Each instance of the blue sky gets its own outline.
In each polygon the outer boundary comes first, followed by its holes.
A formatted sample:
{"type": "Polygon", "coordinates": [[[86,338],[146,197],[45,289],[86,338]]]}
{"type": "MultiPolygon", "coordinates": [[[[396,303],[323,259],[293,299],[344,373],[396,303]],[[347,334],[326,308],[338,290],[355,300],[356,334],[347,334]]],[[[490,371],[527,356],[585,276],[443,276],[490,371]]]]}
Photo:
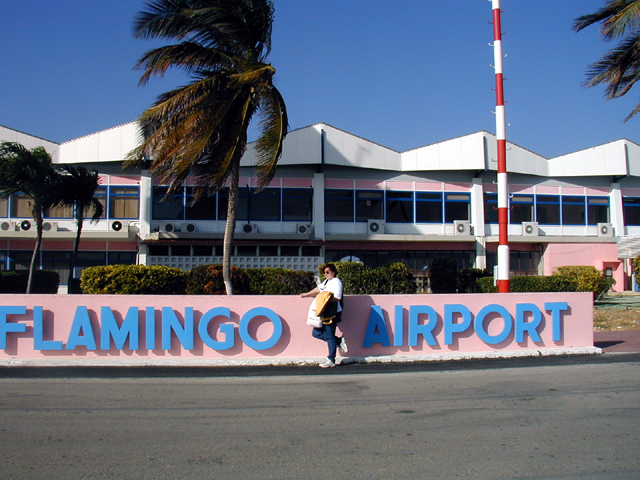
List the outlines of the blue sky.
{"type": "MultiPolygon", "coordinates": [[[[275,0],[276,16],[270,60],[276,69],[276,82],[286,100],[292,130],[322,121],[396,150],[403,151],[481,130],[495,132],[495,105],[491,13],[491,1],[480,0],[275,0]]],[[[62,142],[134,120],[162,92],[187,80],[177,73],[138,88],[139,73],[131,69],[143,52],[158,44],[131,38],[132,19],[145,3],[141,0],[23,0],[3,2],[0,24],[0,96],[0,124],[53,141],[62,142]]],[[[623,138],[640,143],[640,115],[626,123],[621,122],[640,99],[640,87],[635,87],[625,98],[605,102],[602,88],[583,89],[585,68],[613,46],[600,40],[596,26],[575,34],[570,27],[576,17],[603,7],[605,0],[502,0],[502,9],[506,111],[508,140],[548,158],[623,138]]]]}

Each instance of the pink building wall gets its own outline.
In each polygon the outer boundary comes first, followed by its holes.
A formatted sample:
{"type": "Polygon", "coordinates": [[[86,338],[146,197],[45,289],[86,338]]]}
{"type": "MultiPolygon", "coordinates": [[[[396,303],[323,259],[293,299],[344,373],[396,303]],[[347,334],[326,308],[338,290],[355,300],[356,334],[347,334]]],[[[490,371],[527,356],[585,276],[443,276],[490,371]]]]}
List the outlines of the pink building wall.
{"type": "Polygon", "coordinates": [[[604,272],[606,268],[611,268],[613,277],[617,281],[613,288],[614,291],[624,291],[625,287],[625,275],[622,262],[618,258],[618,251],[616,243],[599,244],[579,243],[557,243],[555,244],[549,244],[545,250],[543,258],[544,270],[544,275],[547,276],[552,274],[556,267],[570,265],[583,265],[596,267],[599,270],[604,272]]]}
{"type": "MultiPolygon", "coordinates": [[[[153,296],[51,295],[0,295],[0,361],[23,359],[63,359],[70,363],[99,358],[113,363],[151,360],[173,364],[197,360],[280,359],[306,360],[327,356],[327,345],[311,337],[311,328],[305,324],[310,299],[292,296],[153,296]]],[[[542,294],[397,295],[345,296],[344,322],[339,327],[349,343],[349,357],[357,359],[364,357],[468,354],[482,352],[516,354],[529,351],[570,352],[577,349],[593,348],[593,322],[591,293],[542,294]]]]}

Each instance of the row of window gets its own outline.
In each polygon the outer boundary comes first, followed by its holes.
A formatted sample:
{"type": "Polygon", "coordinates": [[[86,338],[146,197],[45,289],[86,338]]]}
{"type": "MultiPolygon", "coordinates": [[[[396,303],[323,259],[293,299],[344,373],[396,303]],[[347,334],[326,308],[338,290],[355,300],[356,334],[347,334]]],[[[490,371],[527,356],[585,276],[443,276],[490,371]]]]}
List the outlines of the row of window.
{"type": "MultiPolygon", "coordinates": [[[[85,268],[91,266],[126,264],[136,264],[136,252],[94,252],[80,251],[76,261],[76,266],[75,277],[79,277],[81,271],[85,268]]],[[[60,284],[67,284],[69,271],[68,267],[71,255],[70,251],[47,251],[41,251],[36,265],[38,269],[53,270],[60,272],[60,284]]],[[[0,251],[0,270],[28,270],[31,261],[32,251],[15,250],[7,251],[0,251]]]]}
{"type": "MultiPolygon", "coordinates": [[[[596,225],[600,223],[605,223],[610,221],[609,197],[600,196],[534,195],[512,194],[510,198],[509,219],[510,224],[518,224],[524,222],[536,222],[549,225],[596,225]]],[[[497,194],[493,193],[484,193],[484,204],[485,224],[498,223],[497,194]]]]}
{"type": "MultiPolygon", "coordinates": [[[[317,257],[321,256],[321,246],[305,245],[235,245],[233,256],[254,257],[317,257]]],[[[210,257],[214,256],[221,257],[223,254],[223,245],[151,245],[147,248],[150,256],[197,256],[210,257]]]]}
{"type": "MultiPolygon", "coordinates": [[[[237,220],[248,221],[295,221],[310,222],[312,218],[313,188],[265,188],[258,193],[255,188],[241,187],[238,193],[237,220]]],[[[152,219],[157,220],[225,220],[227,215],[229,189],[225,187],[219,190],[218,194],[202,197],[194,204],[194,187],[182,187],[174,194],[167,198],[168,187],[153,187],[153,202],[152,219]]]]}
{"type": "MultiPolygon", "coordinates": [[[[104,215],[100,218],[115,219],[139,219],[139,188],[136,186],[129,187],[119,186],[111,186],[109,187],[98,187],[94,196],[101,202],[104,207],[104,215]]],[[[31,218],[31,199],[23,195],[16,194],[6,199],[0,199],[0,217],[25,218],[31,218]]],[[[52,219],[69,219],[73,218],[73,207],[55,207],[45,211],[45,218],[52,219]]],[[[91,217],[93,212],[85,212],[85,217],[91,217]]]]}
{"type": "Polygon", "coordinates": [[[456,220],[470,220],[470,193],[464,193],[393,191],[369,190],[350,190],[328,189],[325,192],[325,222],[363,222],[369,219],[383,219],[388,222],[403,223],[452,223],[456,220]]]}

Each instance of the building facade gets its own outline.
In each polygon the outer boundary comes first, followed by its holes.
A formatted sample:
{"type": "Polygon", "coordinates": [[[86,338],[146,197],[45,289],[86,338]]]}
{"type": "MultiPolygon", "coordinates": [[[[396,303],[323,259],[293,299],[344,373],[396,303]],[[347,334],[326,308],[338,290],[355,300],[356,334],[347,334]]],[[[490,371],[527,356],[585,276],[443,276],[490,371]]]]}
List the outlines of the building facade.
{"type": "MultiPolygon", "coordinates": [[[[325,261],[354,259],[371,266],[403,261],[421,282],[426,277],[431,259],[442,256],[456,258],[459,267],[494,268],[498,241],[495,136],[483,131],[400,153],[323,123],[289,132],[275,178],[268,187],[257,193],[252,176],[255,154],[251,143],[241,164],[240,195],[233,264],[244,268],[277,267],[314,271],[325,261]]],[[[635,289],[631,261],[640,251],[640,146],[627,140],[618,141],[550,159],[508,143],[509,194],[509,238],[512,275],[549,275],[561,265],[592,265],[616,279],[615,291],[635,289]]],[[[131,123],[59,144],[0,126],[0,141],[17,141],[30,148],[42,144],[52,155],[56,164],[81,164],[100,173],[101,185],[97,193],[106,210],[100,222],[84,224],[76,277],[86,266],[123,263],[173,266],[187,270],[197,265],[221,262],[227,199],[226,188],[192,205],[192,183],[189,179],[178,193],[166,199],[166,188],[143,169],[123,171],[120,162],[138,143],[137,123],[131,123]]],[[[0,267],[8,270],[28,267],[36,233],[26,199],[18,195],[0,202],[0,267]]],[[[47,212],[40,268],[60,270],[62,284],[66,284],[69,272],[65,271],[76,233],[71,210],[58,208],[47,212]]]]}

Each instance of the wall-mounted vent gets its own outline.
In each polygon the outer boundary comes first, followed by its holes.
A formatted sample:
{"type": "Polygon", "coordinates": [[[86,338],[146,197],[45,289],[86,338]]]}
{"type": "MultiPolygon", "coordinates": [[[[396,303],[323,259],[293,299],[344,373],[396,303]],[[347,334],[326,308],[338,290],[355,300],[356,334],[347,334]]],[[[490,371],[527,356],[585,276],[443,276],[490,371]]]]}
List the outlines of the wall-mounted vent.
{"type": "Polygon", "coordinates": [[[381,234],[385,233],[385,222],[384,220],[376,219],[369,219],[368,222],[368,233],[373,234],[381,234]]]}
{"type": "Polygon", "coordinates": [[[455,235],[466,236],[472,235],[471,234],[471,226],[469,221],[463,221],[458,220],[454,221],[454,231],[455,235]]]}
{"type": "Polygon", "coordinates": [[[525,236],[538,236],[539,233],[538,224],[537,222],[522,222],[522,235],[525,236]]]}

